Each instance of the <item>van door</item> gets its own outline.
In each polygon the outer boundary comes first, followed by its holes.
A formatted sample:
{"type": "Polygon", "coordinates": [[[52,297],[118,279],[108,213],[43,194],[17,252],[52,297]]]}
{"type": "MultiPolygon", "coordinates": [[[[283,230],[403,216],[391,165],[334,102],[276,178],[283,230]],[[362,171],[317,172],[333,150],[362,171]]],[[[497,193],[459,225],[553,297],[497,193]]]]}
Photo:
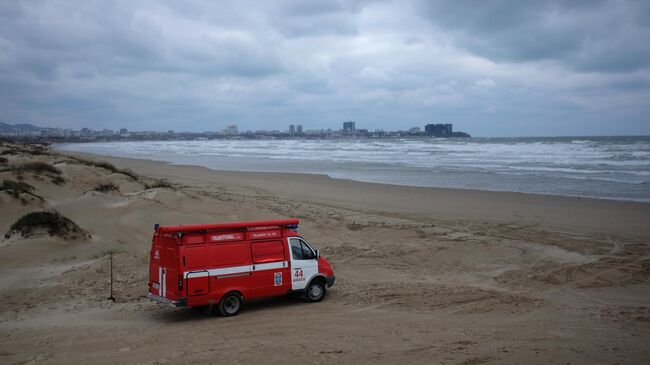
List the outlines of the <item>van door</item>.
{"type": "Polygon", "coordinates": [[[207,266],[207,257],[205,245],[197,245],[195,246],[189,246],[184,249],[183,253],[185,265],[185,284],[188,296],[194,296],[207,295],[210,291],[210,276],[209,271],[206,270],[207,266]]]}
{"type": "Polygon", "coordinates": [[[289,264],[285,257],[285,251],[283,241],[279,240],[257,241],[251,242],[251,256],[252,260],[251,271],[251,297],[261,297],[279,295],[288,293],[290,289],[290,277],[289,264]]]}
{"type": "Polygon", "coordinates": [[[298,237],[291,237],[288,238],[291,255],[291,274],[292,290],[304,290],[312,277],[318,273],[318,263],[315,251],[302,239],[298,237]]]}

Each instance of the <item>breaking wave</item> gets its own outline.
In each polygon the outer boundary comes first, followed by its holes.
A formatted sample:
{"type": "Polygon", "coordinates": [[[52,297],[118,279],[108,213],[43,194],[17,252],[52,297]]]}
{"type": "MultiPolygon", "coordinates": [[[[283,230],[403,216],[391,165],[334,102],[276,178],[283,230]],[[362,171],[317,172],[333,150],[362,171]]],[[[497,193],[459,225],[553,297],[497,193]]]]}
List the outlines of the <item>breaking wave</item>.
{"type": "Polygon", "coordinates": [[[485,138],[461,139],[405,139],[383,140],[357,139],[313,139],[176,141],[162,141],[112,142],[57,145],[60,149],[126,157],[160,160],[176,163],[199,165],[226,170],[320,173],[349,179],[419,186],[468,188],[640,200],[650,200],[650,189],[647,183],[650,172],[650,137],[586,137],[582,138],[485,138]]]}

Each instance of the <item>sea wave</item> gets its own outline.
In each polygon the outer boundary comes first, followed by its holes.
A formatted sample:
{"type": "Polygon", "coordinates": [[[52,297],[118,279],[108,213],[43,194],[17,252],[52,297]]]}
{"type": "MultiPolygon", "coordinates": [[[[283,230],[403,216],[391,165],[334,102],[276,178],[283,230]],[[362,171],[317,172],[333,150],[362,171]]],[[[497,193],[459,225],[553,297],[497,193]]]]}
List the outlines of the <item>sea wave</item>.
{"type": "Polygon", "coordinates": [[[179,163],[191,163],[216,168],[259,171],[316,172],[368,181],[397,182],[407,185],[482,188],[514,191],[535,192],[641,199],[650,199],[650,189],[645,183],[650,175],[650,137],[604,137],[600,138],[518,138],[452,139],[417,139],[373,140],[364,139],[318,140],[303,139],[267,140],[156,141],[152,142],[114,142],[58,145],[62,149],[128,157],[156,159],[179,163]]]}

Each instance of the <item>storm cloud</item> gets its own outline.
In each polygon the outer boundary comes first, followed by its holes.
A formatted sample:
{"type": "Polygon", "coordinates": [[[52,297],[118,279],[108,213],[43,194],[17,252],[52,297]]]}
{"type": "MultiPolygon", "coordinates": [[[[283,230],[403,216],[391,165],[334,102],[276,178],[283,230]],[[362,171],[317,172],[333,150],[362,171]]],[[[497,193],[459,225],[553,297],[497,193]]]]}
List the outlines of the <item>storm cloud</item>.
{"type": "Polygon", "coordinates": [[[44,126],[202,131],[219,129],[236,122],[241,129],[286,129],[289,124],[303,124],[305,129],[338,128],[343,120],[356,120],[360,128],[403,129],[431,122],[447,122],[476,135],[547,135],[650,134],[650,10],[647,1],[355,1],[337,2],[275,1],[271,2],[221,1],[194,1],[179,2],[133,1],[0,1],[0,121],[12,123],[26,122],[44,126]]]}

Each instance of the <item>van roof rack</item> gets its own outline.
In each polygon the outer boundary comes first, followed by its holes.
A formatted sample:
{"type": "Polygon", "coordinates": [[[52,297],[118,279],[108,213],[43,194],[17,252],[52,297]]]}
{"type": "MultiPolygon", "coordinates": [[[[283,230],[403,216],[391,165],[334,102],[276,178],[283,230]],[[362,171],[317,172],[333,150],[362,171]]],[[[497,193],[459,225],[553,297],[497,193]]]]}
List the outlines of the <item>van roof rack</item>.
{"type": "Polygon", "coordinates": [[[167,226],[160,226],[156,227],[156,232],[161,233],[185,233],[196,232],[217,231],[241,229],[269,227],[285,227],[291,229],[297,229],[299,223],[299,219],[287,219],[285,220],[251,221],[245,222],[234,222],[226,223],[206,224],[167,226]]]}

